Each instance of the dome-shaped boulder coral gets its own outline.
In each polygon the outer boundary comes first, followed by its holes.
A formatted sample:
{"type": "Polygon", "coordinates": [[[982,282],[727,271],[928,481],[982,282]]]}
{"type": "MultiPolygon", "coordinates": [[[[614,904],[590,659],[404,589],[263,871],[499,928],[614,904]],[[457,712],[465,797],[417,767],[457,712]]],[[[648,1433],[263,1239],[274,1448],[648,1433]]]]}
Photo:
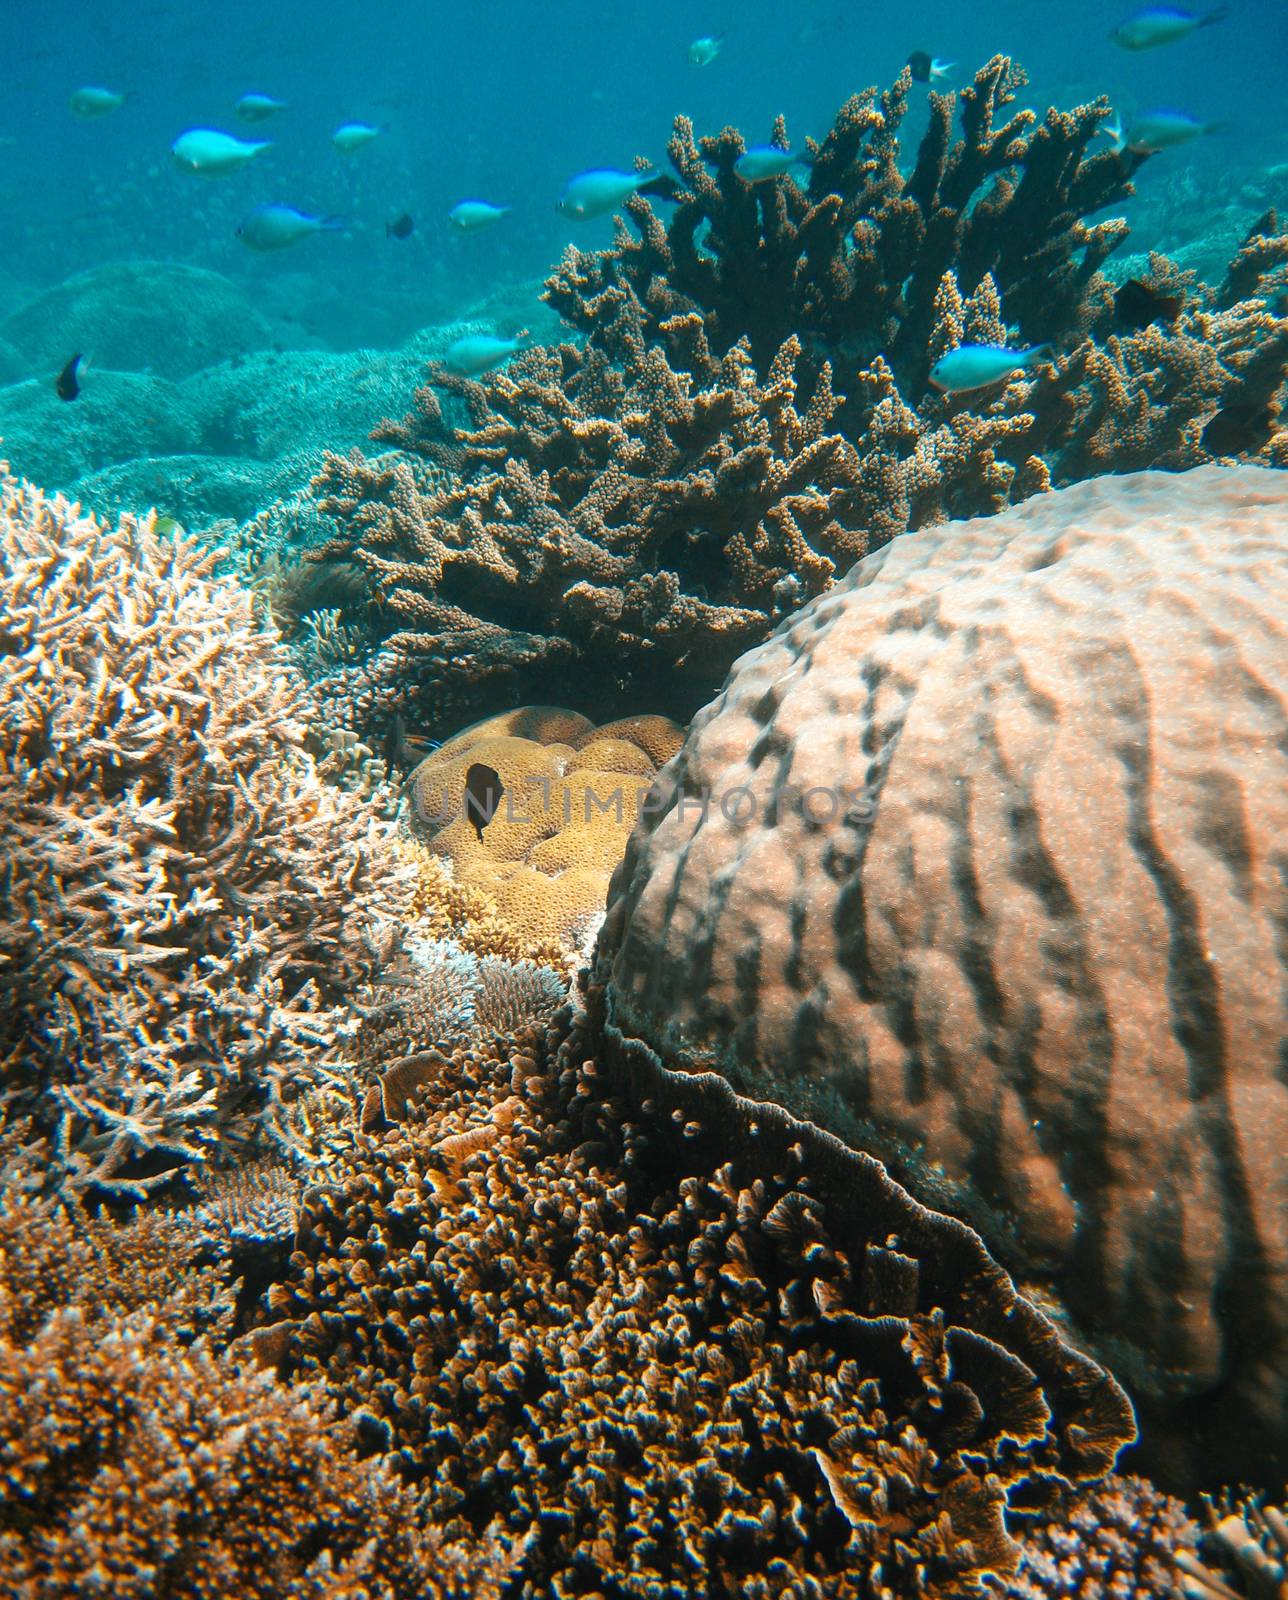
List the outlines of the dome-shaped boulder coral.
{"type": "Polygon", "coordinates": [[[659,780],[614,880],[598,955],[615,1026],[678,1066],[721,1070],[748,1099],[775,1102],[884,1160],[924,1200],[968,1218],[1022,1280],[1057,1293],[1095,1348],[1155,1416],[1156,1470],[1175,1484],[1282,1473],[1288,1428],[1288,622],[1288,477],[1258,468],[1211,468],[1100,479],[1037,498],[1001,516],[947,525],[897,539],[742,658],[659,780]]]}

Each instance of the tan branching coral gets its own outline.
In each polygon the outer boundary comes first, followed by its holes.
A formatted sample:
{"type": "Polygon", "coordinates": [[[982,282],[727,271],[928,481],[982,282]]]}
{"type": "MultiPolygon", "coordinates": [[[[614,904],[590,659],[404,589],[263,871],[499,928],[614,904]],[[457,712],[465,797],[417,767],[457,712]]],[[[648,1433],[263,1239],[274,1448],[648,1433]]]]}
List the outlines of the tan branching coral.
{"type": "Polygon", "coordinates": [[[234,579],[211,576],[216,556],[131,517],[112,528],[5,475],[0,481],[0,814],[6,844],[0,871],[0,1070],[15,1110],[32,1114],[49,1139],[52,1169],[67,1185],[140,1193],[168,1180],[177,1168],[263,1143],[288,1100],[342,1070],[342,1048],[352,1023],[343,1002],[379,972],[410,901],[412,873],[391,847],[389,828],[368,804],[327,784],[302,746],[308,695],[275,635],[257,624],[252,598],[234,579]]]}
{"type": "Polygon", "coordinates": [[[1183,1592],[1187,1600],[1278,1600],[1288,1598],[1288,1505],[1271,1503],[1268,1495],[1237,1496],[1226,1493],[1207,1502],[1203,1552],[1207,1560],[1200,1560],[1186,1550],[1178,1562],[1184,1573],[1183,1592]]]}
{"type": "Polygon", "coordinates": [[[292,1274],[269,1292],[271,1324],[258,1337],[288,1371],[318,1376],[419,1485],[446,1536],[465,1538],[497,1516],[527,1541],[522,1592],[657,1597],[952,1595],[986,1572],[1009,1573],[1019,1555],[1002,1517],[1015,1487],[1040,1500],[1077,1475],[1103,1472],[1131,1431],[1130,1408],[1103,1372],[1068,1349],[960,1225],[916,1207],[871,1163],[829,1177],[826,1152],[809,1130],[782,1126],[759,1145],[718,1097],[705,1106],[655,1103],[641,1082],[622,1099],[591,1057],[581,1022],[551,1056],[554,1037],[420,1056],[390,1069],[367,1136],[306,1200],[292,1274]]]}
{"type": "MultiPolygon", "coordinates": [[[[881,352],[908,393],[920,394],[931,360],[936,298],[945,274],[954,271],[965,294],[990,275],[1025,342],[1067,337],[1086,328],[1105,298],[1097,269],[1127,234],[1121,218],[1088,223],[1091,213],[1127,198],[1139,156],[1094,149],[1095,136],[1111,110],[1104,98],[1066,112],[1011,111],[1026,75],[1008,59],[996,55],[959,94],[930,93],[930,124],[910,168],[901,171],[899,138],[912,81],[907,69],[886,93],[868,89],[845,102],[822,144],[806,141],[814,159],[807,179],[749,185],[734,168],[747,145],[735,129],[696,139],[690,119],[678,116],[668,152],[682,191],[671,222],[664,225],[653,202],[637,195],[623,205],[639,235],[621,226],[609,251],[569,250],[547,284],[546,298],[567,322],[611,349],[627,299],[640,309],[640,334],[649,342],[663,339],[667,321],[698,310],[709,347],[717,357],[747,338],[753,363],[763,371],[787,337],[799,335],[810,354],[803,375],[811,382],[825,360],[848,405],[842,413],[847,434],[858,421],[860,373],[881,352]],[[961,136],[952,138],[953,118],[960,110],[961,136]]],[[[779,118],[772,141],[786,149],[788,132],[779,118]]]]}
{"type": "Polygon", "coordinates": [[[1021,1552],[1019,1570],[1007,1581],[989,1586],[1008,1600],[1179,1600],[1186,1591],[1186,1563],[1196,1563],[1200,1529],[1181,1502],[1163,1493],[1145,1479],[1114,1475],[1065,1499],[1033,1525],[1017,1528],[1021,1552]]]}
{"type": "Polygon", "coordinates": [[[403,457],[331,457],[313,487],[323,508],[346,526],[346,536],[322,547],[321,559],[362,565],[390,648],[436,662],[441,674],[493,694],[521,672],[525,695],[554,693],[583,662],[587,709],[619,706],[626,697],[683,698],[685,684],[717,676],[739,646],[759,636],[802,594],[815,594],[868,547],[858,519],[857,462],[850,446],[829,427],[836,404],[825,373],[797,406],[799,340],[787,338],[760,380],[743,344],[714,360],[695,315],[668,328],[683,365],[637,342],[624,351],[621,371],[604,354],[568,345],[529,351],[484,384],[437,372],[437,385],[464,398],[473,426],[450,440],[433,390],[418,391],[416,415],[379,436],[451,460],[458,470],[446,479],[403,457]]]}
{"type": "Polygon", "coordinates": [[[0,1596],[29,1600],[104,1592],[141,1600],[498,1600],[514,1558],[488,1535],[451,1547],[425,1526],[414,1495],[378,1463],[359,1458],[355,1425],[337,1421],[316,1394],[278,1387],[267,1374],[238,1372],[201,1345],[185,1350],[141,1312],[105,1330],[91,1328],[78,1307],[57,1311],[27,1345],[0,1338],[0,1596]]]}

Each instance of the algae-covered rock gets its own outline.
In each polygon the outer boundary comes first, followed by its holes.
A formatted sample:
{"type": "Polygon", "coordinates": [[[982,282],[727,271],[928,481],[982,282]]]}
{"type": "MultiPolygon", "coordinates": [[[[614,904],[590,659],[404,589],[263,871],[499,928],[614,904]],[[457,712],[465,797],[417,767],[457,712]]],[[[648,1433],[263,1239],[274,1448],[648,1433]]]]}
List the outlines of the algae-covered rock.
{"type": "Polygon", "coordinates": [[[55,373],[77,350],[89,354],[100,367],[154,373],[176,380],[233,355],[266,346],[271,340],[265,321],[236,286],[220,275],[201,268],[161,262],[111,262],[78,274],[36,296],[0,322],[0,337],[13,345],[33,371],[45,367],[55,373]]]}
{"type": "Polygon", "coordinates": [[[78,398],[68,403],[57,396],[52,378],[31,379],[0,389],[0,433],[4,454],[16,472],[53,489],[68,490],[77,478],[143,455],[158,457],[194,448],[197,422],[173,383],[161,378],[132,372],[96,371],[86,380],[78,398]]]}

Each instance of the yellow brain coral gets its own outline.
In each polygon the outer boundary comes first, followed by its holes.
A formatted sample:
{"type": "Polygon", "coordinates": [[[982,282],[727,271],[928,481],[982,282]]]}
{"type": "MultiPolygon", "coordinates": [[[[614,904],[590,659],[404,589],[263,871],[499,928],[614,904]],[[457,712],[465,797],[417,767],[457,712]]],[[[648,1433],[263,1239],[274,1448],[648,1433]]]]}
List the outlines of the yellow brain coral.
{"type": "Polygon", "coordinates": [[[553,707],[529,707],[492,717],[460,732],[418,766],[409,783],[412,829],[434,857],[451,861],[454,884],[485,897],[526,955],[554,944],[569,952],[577,947],[604,906],[609,877],[623,855],[627,837],[658,767],[679,747],[683,732],[665,717],[630,717],[598,729],[576,713],[553,707]],[[493,770],[500,782],[500,795],[492,817],[480,825],[465,812],[467,775],[477,764],[493,770]]]}

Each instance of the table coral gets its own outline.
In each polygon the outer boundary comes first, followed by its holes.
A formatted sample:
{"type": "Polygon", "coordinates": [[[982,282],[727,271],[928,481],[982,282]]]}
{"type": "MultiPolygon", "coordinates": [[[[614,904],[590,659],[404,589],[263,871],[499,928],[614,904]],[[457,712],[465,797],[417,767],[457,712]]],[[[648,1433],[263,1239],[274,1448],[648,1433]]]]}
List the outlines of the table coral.
{"type": "Polygon", "coordinates": [[[740,662],[661,779],[616,877],[599,951],[621,1024],[673,1059],[726,1071],[748,1096],[778,1102],[890,1160],[912,1188],[971,1217],[1005,1258],[1061,1294],[1081,1327],[1146,1406],[1148,1459],[1167,1484],[1281,1470],[1288,1410],[1288,1091],[1283,1080],[1288,749],[1288,477],[1259,468],[1209,468],[1101,479],[1037,499],[1017,511],[895,541],[740,662]]]}
{"type": "Polygon", "coordinates": [[[256,621],[253,597],[233,579],[212,577],[216,555],[183,538],[161,537],[146,517],[108,526],[5,475],[0,482],[0,811],[8,847],[0,871],[0,1065],[12,1110],[34,1114],[64,1185],[137,1194],[167,1182],[179,1168],[266,1142],[285,1102],[340,1071],[350,998],[378,973],[412,897],[411,869],[394,851],[389,827],[369,804],[327,785],[302,747],[309,699],[280,642],[256,621]]]}

